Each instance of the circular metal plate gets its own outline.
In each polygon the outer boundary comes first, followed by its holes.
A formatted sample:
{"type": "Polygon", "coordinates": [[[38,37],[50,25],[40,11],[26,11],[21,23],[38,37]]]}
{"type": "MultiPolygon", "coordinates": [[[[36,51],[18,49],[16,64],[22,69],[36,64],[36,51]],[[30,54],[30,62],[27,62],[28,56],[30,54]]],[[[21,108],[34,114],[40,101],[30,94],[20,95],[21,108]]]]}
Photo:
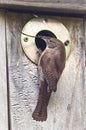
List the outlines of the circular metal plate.
{"type": "MultiPolygon", "coordinates": [[[[64,43],[67,39],[69,42],[69,43],[66,47],[65,45],[66,53],[66,59],[67,59],[70,53],[71,47],[71,43],[72,45],[70,35],[67,29],[63,24],[58,21],[54,19],[47,19],[47,22],[45,19],[41,18],[34,18],[32,19],[28,22],[27,22],[22,31],[24,33],[28,35],[35,36],[41,31],[46,30],[51,32],[55,35],[57,39],[61,40],[64,43]]],[[[30,60],[36,64],[38,63],[39,57],[38,52],[37,54],[38,49],[35,43],[35,38],[27,36],[23,34],[21,34],[21,41],[22,47],[25,53],[30,60]]]]}

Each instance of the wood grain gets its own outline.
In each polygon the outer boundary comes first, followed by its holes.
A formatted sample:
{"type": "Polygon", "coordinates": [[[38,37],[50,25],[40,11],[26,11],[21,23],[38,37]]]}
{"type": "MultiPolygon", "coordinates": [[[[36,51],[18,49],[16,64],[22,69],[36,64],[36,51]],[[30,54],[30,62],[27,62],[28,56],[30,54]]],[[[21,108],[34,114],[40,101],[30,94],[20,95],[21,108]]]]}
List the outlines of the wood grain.
{"type": "Polygon", "coordinates": [[[82,14],[80,13],[86,14],[86,0],[69,0],[71,1],[65,0],[52,0],[54,1],[50,0],[43,0],[45,1],[39,0],[29,0],[31,1],[24,0],[20,1],[22,0],[14,0],[16,1],[12,0],[0,0],[0,7],[3,8],[10,9],[14,9],[19,10],[20,8],[21,12],[23,10],[35,10],[35,12],[40,10],[43,11],[48,11],[55,12],[59,11],[64,13],[65,12],[75,13],[80,14],[78,13],[82,14]]]}
{"type": "Polygon", "coordinates": [[[8,130],[8,110],[7,106],[8,108],[7,103],[7,85],[6,70],[6,46],[5,41],[6,43],[5,38],[5,13],[0,11],[0,130],[8,130]]]}
{"type": "MultiPolygon", "coordinates": [[[[84,18],[84,32],[85,40],[84,53],[84,87],[85,85],[84,90],[84,98],[85,96],[84,100],[85,98],[84,102],[86,105],[86,15],[84,18]]],[[[85,113],[84,111],[85,116],[84,125],[85,123],[86,124],[86,112],[86,106],[84,107],[85,109],[85,113]]],[[[86,125],[85,128],[86,130],[86,125]]]]}
{"type": "Polygon", "coordinates": [[[69,59],[67,60],[65,69],[58,84],[57,88],[57,92],[52,94],[49,104],[48,109],[48,118],[46,122],[40,123],[42,122],[37,122],[32,119],[32,114],[35,108],[37,101],[39,90],[39,84],[38,79],[37,66],[35,65],[27,58],[22,50],[20,42],[20,32],[25,23],[33,17],[34,16],[32,16],[28,14],[24,14],[12,13],[8,12],[7,15],[6,24],[7,42],[8,48],[9,78],[10,96],[11,120],[12,130],[17,130],[15,129],[22,130],[28,130],[26,129],[35,130],[85,130],[86,128],[86,113],[85,109],[86,103],[85,101],[86,99],[84,79],[85,79],[84,74],[84,59],[85,57],[83,51],[83,44],[84,46],[83,37],[83,19],[75,18],[71,18],[57,17],[59,16],[55,17],[66,26],[70,33],[72,40],[72,50],[69,59]]]}

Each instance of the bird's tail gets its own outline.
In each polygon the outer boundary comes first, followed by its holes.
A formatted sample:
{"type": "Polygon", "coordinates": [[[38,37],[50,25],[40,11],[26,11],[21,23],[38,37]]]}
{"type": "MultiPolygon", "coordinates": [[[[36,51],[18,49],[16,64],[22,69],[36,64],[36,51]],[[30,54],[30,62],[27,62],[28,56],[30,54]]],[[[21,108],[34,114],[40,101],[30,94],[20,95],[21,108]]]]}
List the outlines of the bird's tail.
{"type": "Polygon", "coordinates": [[[47,92],[47,86],[46,82],[43,82],[42,80],[39,93],[38,101],[35,109],[32,115],[33,119],[37,121],[46,121],[47,117],[47,108],[49,100],[51,93],[52,92],[47,92]]]}

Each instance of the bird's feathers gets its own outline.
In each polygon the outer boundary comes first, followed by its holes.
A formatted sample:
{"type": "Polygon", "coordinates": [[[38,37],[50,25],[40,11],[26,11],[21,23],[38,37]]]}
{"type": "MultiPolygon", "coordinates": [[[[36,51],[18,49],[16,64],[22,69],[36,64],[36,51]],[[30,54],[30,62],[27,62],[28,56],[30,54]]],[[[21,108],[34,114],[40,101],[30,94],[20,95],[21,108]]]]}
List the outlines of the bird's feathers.
{"type": "Polygon", "coordinates": [[[33,119],[35,119],[37,121],[45,121],[47,118],[47,107],[51,93],[52,91],[56,91],[57,87],[57,83],[60,77],[65,66],[65,59],[66,57],[65,48],[62,42],[53,38],[45,40],[47,46],[46,48],[41,55],[38,63],[38,69],[40,80],[40,87],[38,100],[37,105],[34,111],[32,117],[33,115],[33,119]]]}

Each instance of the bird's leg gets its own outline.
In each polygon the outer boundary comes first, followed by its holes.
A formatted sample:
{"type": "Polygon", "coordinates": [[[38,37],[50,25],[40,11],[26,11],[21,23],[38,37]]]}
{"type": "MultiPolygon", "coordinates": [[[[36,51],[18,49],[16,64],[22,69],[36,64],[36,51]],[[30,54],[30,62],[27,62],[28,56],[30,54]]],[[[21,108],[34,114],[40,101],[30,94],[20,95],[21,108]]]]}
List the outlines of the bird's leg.
{"type": "Polygon", "coordinates": [[[51,93],[50,91],[48,94],[47,89],[47,85],[46,81],[41,81],[40,86],[40,88],[38,100],[36,107],[32,115],[33,119],[37,121],[45,121],[47,118],[47,107],[51,93]]]}

